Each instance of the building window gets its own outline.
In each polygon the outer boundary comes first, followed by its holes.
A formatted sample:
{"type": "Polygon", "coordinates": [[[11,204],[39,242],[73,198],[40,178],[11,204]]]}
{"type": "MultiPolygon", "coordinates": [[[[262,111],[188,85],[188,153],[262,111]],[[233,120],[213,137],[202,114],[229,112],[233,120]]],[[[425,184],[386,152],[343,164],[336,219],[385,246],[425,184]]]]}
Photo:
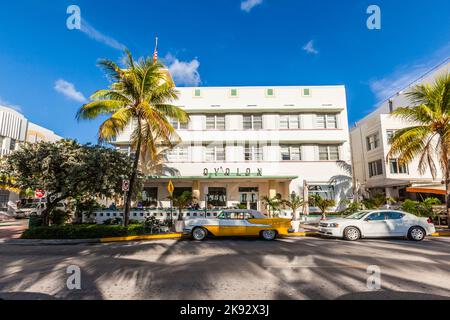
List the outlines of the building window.
{"type": "Polygon", "coordinates": [[[301,146],[296,146],[282,145],[281,148],[281,155],[282,161],[300,161],[302,160],[301,153],[301,146]]]}
{"type": "Polygon", "coordinates": [[[199,89],[195,89],[194,92],[194,97],[201,97],[201,90],[199,89]]]}
{"type": "Polygon", "coordinates": [[[238,95],[238,90],[234,88],[230,90],[230,96],[233,97],[237,97],[238,95]]]}
{"type": "Polygon", "coordinates": [[[225,130],[225,116],[223,115],[208,115],[206,118],[206,129],[209,130],[225,130]]]}
{"type": "Polygon", "coordinates": [[[304,88],[302,91],[303,96],[307,97],[311,96],[311,90],[308,88],[304,88]]]}
{"type": "Polygon", "coordinates": [[[382,160],[378,160],[369,163],[369,177],[371,177],[378,176],[383,174],[383,167],[382,160]]]}
{"type": "Polygon", "coordinates": [[[10,149],[11,151],[15,151],[16,149],[16,141],[15,139],[11,139],[10,142],[10,149]]]}
{"type": "Polygon", "coordinates": [[[273,97],[274,95],[274,89],[271,88],[266,90],[266,95],[269,97],[273,97]]]}
{"type": "Polygon", "coordinates": [[[316,128],[321,129],[336,129],[338,128],[337,115],[335,114],[320,114],[316,115],[316,128]]]}
{"type": "Polygon", "coordinates": [[[183,146],[181,147],[176,147],[171,150],[170,149],[167,153],[167,161],[170,162],[185,162],[189,160],[189,151],[187,146],[183,146]]]}
{"type": "Polygon", "coordinates": [[[340,160],[340,153],[339,146],[335,145],[331,145],[329,146],[319,146],[319,160],[322,161],[336,161],[340,160]]]}
{"type": "Polygon", "coordinates": [[[262,161],[263,159],[263,152],[262,147],[258,144],[254,145],[247,143],[245,145],[245,161],[262,161]]]}
{"type": "Polygon", "coordinates": [[[398,160],[399,159],[390,159],[389,162],[390,166],[390,170],[391,174],[407,174],[409,173],[409,169],[407,164],[400,164],[398,160]]]}
{"type": "Polygon", "coordinates": [[[172,125],[175,130],[187,130],[188,128],[188,123],[181,123],[179,120],[170,118],[169,121],[171,125],[172,125]]]}
{"type": "Polygon", "coordinates": [[[386,134],[387,136],[387,140],[388,144],[391,144],[391,141],[396,132],[396,130],[387,130],[386,134]]]}
{"type": "Polygon", "coordinates": [[[380,146],[380,142],[379,133],[378,133],[371,135],[366,138],[367,148],[368,151],[374,150],[378,148],[380,146]]]}
{"type": "Polygon", "coordinates": [[[280,129],[300,129],[300,116],[298,115],[280,115],[280,129]]]}
{"type": "Polygon", "coordinates": [[[221,188],[212,187],[208,188],[208,205],[211,205],[215,207],[226,207],[227,205],[227,192],[226,188],[221,188]]]}
{"type": "Polygon", "coordinates": [[[205,157],[205,161],[208,162],[223,162],[226,160],[225,151],[225,145],[208,145],[210,146],[206,146],[205,157]]]}
{"type": "Polygon", "coordinates": [[[262,115],[244,115],[243,118],[243,126],[244,130],[261,130],[262,128],[262,115]]]}
{"type": "Polygon", "coordinates": [[[143,207],[157,206],[158,196],[158,188],[156,187],[145,187],[142,193],[143,207]]]}
{"type": "Polygon", "coordinates": [[[310,196],[319,195],[324,199],[330,200],[334,200],[335,198],[335,191],[333,186],[331,185],[308,185],[308,189],[309,193],[310,196]]]}

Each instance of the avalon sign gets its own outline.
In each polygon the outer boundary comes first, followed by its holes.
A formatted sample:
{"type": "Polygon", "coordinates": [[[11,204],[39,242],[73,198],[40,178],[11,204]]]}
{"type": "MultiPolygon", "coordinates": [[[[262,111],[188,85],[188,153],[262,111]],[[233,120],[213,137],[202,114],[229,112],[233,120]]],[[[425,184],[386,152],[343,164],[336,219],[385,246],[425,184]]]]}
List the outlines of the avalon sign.
{"type": "Polygon", "coordinates": [[[208,168],[204,168],[203,175],[206,176],[235,176],[239,177],[244,176],[255,176],[262,177],[263,175],[263,169],[261,168],[257,168],[256,173],[252,173],[252,169],[250,168],[246,168],[248,169],[242,171],[238,168],[236,171],[233,171],[229,168],[225,168],[225,169],[221,167],[222,168],[214,168],[214,172],[210,172],[208,168]]]}

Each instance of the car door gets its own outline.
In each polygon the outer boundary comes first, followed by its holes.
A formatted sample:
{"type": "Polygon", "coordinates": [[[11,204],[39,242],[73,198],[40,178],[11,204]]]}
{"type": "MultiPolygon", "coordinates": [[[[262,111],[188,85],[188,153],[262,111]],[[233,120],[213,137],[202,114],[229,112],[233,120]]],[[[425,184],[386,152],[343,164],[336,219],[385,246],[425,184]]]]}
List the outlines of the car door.
{"type": "Polygon", "coordinates": [[[386,212],[386,221],[390,235],[391,236],[403,236],[407,235],[409,228],[407,221],[405,221],[405,214],[400,212],[394,212],[396,211],[392,212],[386,212]]]}
{"type": "Polygon", "coordinates": [[[363,237],[384,237],[389,236],[389,231],[385,216],[385,212],[377,211],[378,212],[373,212],[367,216],[362,223],[363,227],[363,237]]]}
{"type": "Polygon", "coordinates": [[[219,219],[219,227],[218,236],[239,236],[246,235],[246,222],[247,222],[244,218],[244,214],[237,212],[224,212],[223,218],[219,219]]]}

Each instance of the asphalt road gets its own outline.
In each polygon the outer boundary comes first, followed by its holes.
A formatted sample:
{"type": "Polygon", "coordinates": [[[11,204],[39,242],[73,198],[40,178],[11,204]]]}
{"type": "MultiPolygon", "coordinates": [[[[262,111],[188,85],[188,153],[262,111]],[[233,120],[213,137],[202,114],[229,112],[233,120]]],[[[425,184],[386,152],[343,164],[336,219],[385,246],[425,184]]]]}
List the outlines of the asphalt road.
{"type": "Polygon", "coordinates": [[[450,238],[436,238],[417,243],[400,240],[364,240],[354,243],[329,239],[301,238],[279,240],[275,242],[233,239],[215,240],[199,243],[182,240],[166,240],[146,242],[67,246],[24,246],[0,244],[0,298],[5,299],[249,299],[256,300],[281,299],[450,299],[450,238]],[[81,271],[81,290],[67,290],[67,268],[72,265],[79,266],[81,271]],[[381,269],[381,289],[368,289],[367,284],[367,267],[376,265],[381,269]]]}

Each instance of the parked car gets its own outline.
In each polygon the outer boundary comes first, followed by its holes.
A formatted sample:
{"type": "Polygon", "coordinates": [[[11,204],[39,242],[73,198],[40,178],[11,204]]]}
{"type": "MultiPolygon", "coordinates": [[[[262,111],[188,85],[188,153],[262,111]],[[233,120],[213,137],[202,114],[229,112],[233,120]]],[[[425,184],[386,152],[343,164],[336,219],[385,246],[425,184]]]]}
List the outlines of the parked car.
{"type": "MultiPolygon", "coordinates": [[[[21,207],[14,212],[14,218],[19,219],[25,219],[30,217],[30,215],[37,215],[41,213],[46,207],[46,203],[42,202],[40,205],[38,202],[34,202],[25,205],[21,207]]],[[[67,210],[66,206],[63,202],[59,202],[61,203],[58,203],[55,209],[65,211],[67,210]]]]}
{"type": "Polygon", "coordinates": [[[29,217],[32,213],[36,213],[38,210],[39,203],[29,203],[27,204],[26,204],[17,209],[14,213],[14,217],[17,219],[22,219],[29,218],[29,217]]]}
{"type": "Polygon", "coordinates": [[[431,219],[423,218],[418,217],[409,213],[393,210],[373,210],[371,211],[361,211],[344,218],[331,219],[327,221],[321,221],[319,225],[319,231],[321,235],[332,237],[345,239],[350,241],[354,241],[364,238],[403,237],[407,237],[409,240],[420,241],[424,240],[426,236],[432,235],[435,231],[435,227],[431,219]]]}
{"type": "Polygon", "coordinates": [[[283,235],[287,234],[291,228],[291,220],[280,218],[268,218],[260,212],[252,210],[225,210],[220,212],[217,218],[207,217],[191,218],[186,220],[183,234],[191,236],[193,240],[201,241],[207,238],[209,235],[217,237],[238,236],[251,236],[260,237],[268,241],[276,239],[278,235],[283,235]]]}

